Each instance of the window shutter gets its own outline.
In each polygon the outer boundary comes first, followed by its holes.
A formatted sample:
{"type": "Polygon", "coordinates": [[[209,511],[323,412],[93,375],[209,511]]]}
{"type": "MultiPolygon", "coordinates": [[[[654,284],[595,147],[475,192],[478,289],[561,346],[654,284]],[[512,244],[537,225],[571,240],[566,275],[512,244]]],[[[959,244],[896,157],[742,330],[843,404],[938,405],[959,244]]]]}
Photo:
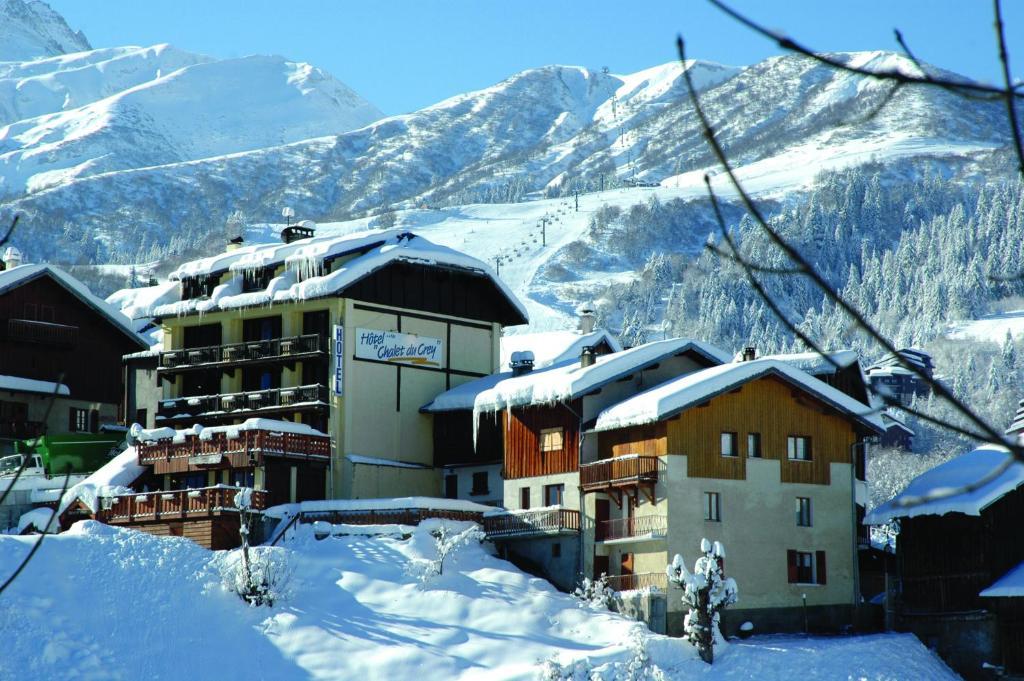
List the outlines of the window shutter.
{"type": "Polygon", "coordinates": [[[77,432],[76,413],[77,409],[73,407],[69,409],[69,432],[77,432]]]}
{"type": "Polygon", "coordinates": [[[826,551],[816,551],[816,565],[817,569],[816,582],[817,584],[826,585],[826,551]]]}
{"type": "Polygon", "coordinates": [[[798,579],[797,560],[797,551],[793,550],[787,550],[788,580],[789,583],[797,583],[798,579]]]}
{"type": "Polygon", "coordinates": [[[93,433],[97,433],[99,430],[99,410],[91,410],[89,416],[89,432],[93,433]]]}

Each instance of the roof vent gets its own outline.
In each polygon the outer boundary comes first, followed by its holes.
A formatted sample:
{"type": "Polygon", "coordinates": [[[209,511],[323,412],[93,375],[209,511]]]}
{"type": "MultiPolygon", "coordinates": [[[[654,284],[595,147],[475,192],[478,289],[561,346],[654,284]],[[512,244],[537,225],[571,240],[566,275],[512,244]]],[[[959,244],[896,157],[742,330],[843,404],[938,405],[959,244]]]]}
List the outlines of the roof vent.
{"type": "Polygon", "coordinates": [[[580,367],[588,367],[593,365],[596,361],[597,355],[594,346],[583,346],[580,357],[580,367]]]}
{"type": "Polygon", "coordinates": [[[510,366],[513,376],[519,376],[528,373],[533,370],[535,362],[534,352],[530,351],[518,351],[512,353],[511,357],[510,366]]]}
{"type": "Polygon", "coordinates": [[[578,310],[579,319],[578,328],[581,334],[589,334],[593,332],[595,327],[596,319],[595,311],[589,306],[581,306],[578,310]]]}
{"type": "Polygon", "coordinates": [[[241,247],[244,241],[243,236],[236,236],[229,240],[227,247],[227,251],[231,251],[236,250],[241,247]]]}
{"type": "Polygon", "coordinates": [[[4,269],[9,270],[22,264],[22,254],[15,246],[10,246],[4,251],[2,261],[3,261],[4,269]]]}
{"type": "Polygon", "coordinates": [[[742,355],[742,361],[751,361],[755,359],[757,354],[756,347],[752,346],[747,346],[743,348],[742,355]]]}

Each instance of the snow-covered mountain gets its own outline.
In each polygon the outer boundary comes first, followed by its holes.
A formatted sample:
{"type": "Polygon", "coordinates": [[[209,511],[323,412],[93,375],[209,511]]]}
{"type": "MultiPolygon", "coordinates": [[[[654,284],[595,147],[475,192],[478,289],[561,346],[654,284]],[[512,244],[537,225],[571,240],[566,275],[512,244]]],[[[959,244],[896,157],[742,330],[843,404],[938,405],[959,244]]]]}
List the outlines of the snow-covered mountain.
{"type": "Polygon", "coordinates": [[[90,50],[89,42],[81,32],[75,32],[68,26],[63,17],[44,3],[34,0],[0,0],[0,61],[18,61],[90,50]]]}

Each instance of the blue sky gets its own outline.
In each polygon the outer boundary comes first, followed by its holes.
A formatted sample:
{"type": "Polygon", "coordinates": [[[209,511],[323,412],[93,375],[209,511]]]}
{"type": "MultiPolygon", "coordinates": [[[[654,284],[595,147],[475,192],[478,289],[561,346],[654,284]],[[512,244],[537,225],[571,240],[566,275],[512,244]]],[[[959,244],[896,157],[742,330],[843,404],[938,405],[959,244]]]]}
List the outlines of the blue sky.
{"type": "MultiPolygon", "coordinates": [[[[412,111],[458,93],[485,87],[523,69],[555,63],[580,65],[625,73],[673,60],[675,34],[683,33],[692,57],[736,65],[750,64],[779,52],[774,44],[750,33],[703,0],[654,1],[633,3],[592,0],[585,2],[392,0],[378,3],[309,0],[47,0],[74,28],[83,30],[95,47],[168,42],[186,50],[222,57],[277,53],[324,68],[389,114],[412,111]]],[[[866,0],[839,2],[828,0],[732,0],[732,6],[821,50],[897,49],[891,29],[899,27],[921,59],[981,80],[996,82],[1001,78],[993,42],[991,4],[977,0],[866,0]]],[[[1024,79],[1024,1],[1009,0],[1005,9],[1009,47],[1016,77],[1024,79]]]]}

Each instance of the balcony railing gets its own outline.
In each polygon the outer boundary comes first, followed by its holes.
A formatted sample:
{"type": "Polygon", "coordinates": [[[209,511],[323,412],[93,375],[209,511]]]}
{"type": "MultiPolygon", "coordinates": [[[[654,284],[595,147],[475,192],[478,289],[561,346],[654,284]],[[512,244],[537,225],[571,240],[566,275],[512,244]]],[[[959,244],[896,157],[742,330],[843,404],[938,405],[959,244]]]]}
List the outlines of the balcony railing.
{"type": "Polygon", "coordinates": [[[490,538],[526,537],[540,535],[579,532],[580,526],[580,511],[554,507],[541,509],[501,512],[485,515],[483,519],[483,525],[486,535],[490,538]]]}
{"type": "Polygon", "coordinates": [[[605,578],[609,587],[616,591],[626,591],[656,588],[662,591],[667,591],[668,580],[666,575],[663,571],[662,573],[640,573],[624,575],[610,575],[605,578]]]}
{"type": "Polygon", "coordinates": [[[613,487],[621,487],[645,484],[653,485],[657,482],[660,464],[660,458],[656,456],[628,455],[580,465],[580,477],[581,485],[584,491],[597,491],[613,487]]]}
{"type": "MultiPolygon", "coordinates": [[[[101,499],[97,519],[112,524],[125,524],[176,519],[184,519],[215,515],[225,512],[236,512],[235,496],[241,488],[226,486],[216,486],[189,490],[161,491],[130,494],[101,499]]],[[[251,499],[251,508],[259,512],[266,508],[267,492],[262,490],[254,490],[251,499]]]]}
{"type": "Polygon", "coordinates": [[[301,358],[322,355],[326,356],[327,342],[324,336],[317,334],[309,334],[298,336],[173,350],[160,353],[159,371],[166,373],[171,373],[193,369],[203,369],[280,361],[290,361],[301,358]]]}
{"type": "Polygon", "coordinates": [[[7,339],[26,342],[62,346],[74,346],[78,339],[79,327],[40,321],[21,319],[9,319],[7,325],[7,339]]]}
{"type": "Polygon", "coordinates": [[[263,457],[267,455],[296,459],[306,459],[324,461],[330,458],[330,440],[327,436],[311,435],[260,429],[240,431],[236,437],[230,437],[225,433],[214,433],[210,438],[188,435],[181,442],[170,438],[149,442],[140,443],[137,447],[139,463],[143,465],[155,465],[154,473],[177,472],[188,469],[189,464],[218,464],[226,457],[230,465],[237,467],[262,464],[263,457]]]}
{"type": "Polygon", "coordinates": [[[0,423],[0,438],[25,439],[36,437],[42,434],[45,423],[34,421],[12,420],[2,420],[0,423]]]}
{"type": "Polygon", "coordinates": [[[163,426],[168,422],[185,421],[201,416],[205,420],[234,419],[270,411],[292,411],[307,407],[316,407],[326,405],[328,399],[326,387],[320,384],[309,385],[231,393],[220,395],[193,396],[162,400],[159,405],[156,416],[163,426]]]}
{"type": "Polygon", "coordinates": [[[604,541],[634,538],[664,538],[667,534],[667,517],[663,515],[644,515],[598,522],[596,528],[596,541],[604,541]]]}

